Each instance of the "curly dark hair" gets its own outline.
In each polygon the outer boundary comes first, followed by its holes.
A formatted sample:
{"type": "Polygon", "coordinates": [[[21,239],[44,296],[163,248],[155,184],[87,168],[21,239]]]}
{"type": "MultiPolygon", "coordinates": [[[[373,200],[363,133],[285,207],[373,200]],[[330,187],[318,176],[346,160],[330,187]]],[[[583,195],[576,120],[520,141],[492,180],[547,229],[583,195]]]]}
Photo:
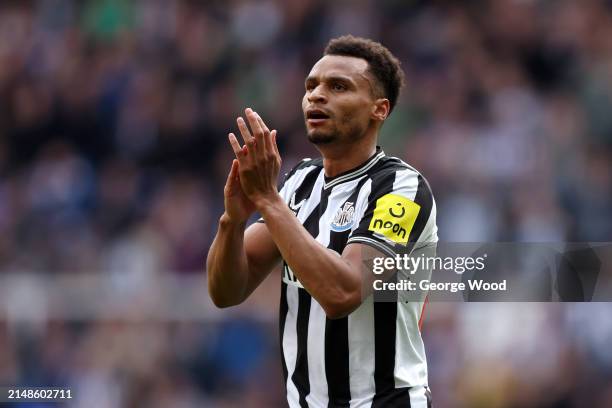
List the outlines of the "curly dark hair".
{"type": "Polygon", "coordinates": [[[368,63],[370,72],[378,82],[375,91],[379,97],[384,97],[388,99],[390,103],[390,111],[392,111],[397,101],[401,88],[404,83],[404,74],[400,66],[399,60],[385,47],[379,43],[365,38],[357,37],[350,35],[346,35],[330,40],[324,51],[324,55],[334,55],[355,57],[365,59],[368,63]]]}

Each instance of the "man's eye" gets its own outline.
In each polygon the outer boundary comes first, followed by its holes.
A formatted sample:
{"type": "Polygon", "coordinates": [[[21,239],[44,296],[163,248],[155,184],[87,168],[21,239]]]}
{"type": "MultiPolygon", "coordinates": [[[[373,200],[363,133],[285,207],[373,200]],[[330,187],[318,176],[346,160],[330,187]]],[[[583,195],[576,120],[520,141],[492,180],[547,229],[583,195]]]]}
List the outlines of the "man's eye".
{"type": "Polygon", "coordinates": [[[332,89],[336,91],[341,91],[346,90],[346,86],[343,84],[339,83],[335,83],[334,85],[333,83],[332,89]]]}

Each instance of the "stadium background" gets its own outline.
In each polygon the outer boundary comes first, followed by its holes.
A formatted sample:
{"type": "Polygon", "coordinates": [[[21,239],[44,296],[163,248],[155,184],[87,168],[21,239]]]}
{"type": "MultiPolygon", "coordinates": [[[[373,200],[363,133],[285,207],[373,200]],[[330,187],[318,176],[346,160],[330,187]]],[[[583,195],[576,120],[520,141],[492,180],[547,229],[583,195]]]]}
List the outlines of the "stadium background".
{"type": "MultiPolygon", "coordinates": [[[[437,199],[441,240],[451,241],[611,241],[612,222],[612,2],[596,0],[402,1],[236,1],[6,0],[0,4],[0,385],[67,385],[73,387],[76,407],[269,407],[284,405],[277,339],[278,279],[268,280],[245,306],[219,312],[212,307],[205,290],[204,259],[222,209],[222,189],[232,156],[225,136],[244,107],[255,107],[278,132],[285,167],[302,157],[317,154],[306,142],[300,108],[304,77],[330,37],[347,33],[379,39],[401,59],[408,81],[400,103],[384,128],[381,142],[387,152],[410,162],[427,176],[437,199]]],[[[430,304],[423,328],[436,407],[612,407],[612,307],[608,304],[437,304],[430,304]]]]}

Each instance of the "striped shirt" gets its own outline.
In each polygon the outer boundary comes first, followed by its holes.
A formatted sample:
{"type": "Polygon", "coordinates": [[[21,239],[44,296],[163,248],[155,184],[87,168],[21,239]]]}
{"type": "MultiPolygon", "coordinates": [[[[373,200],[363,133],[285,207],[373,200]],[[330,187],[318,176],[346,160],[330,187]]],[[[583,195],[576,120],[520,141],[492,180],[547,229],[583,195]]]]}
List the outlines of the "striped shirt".
{"type": "MultiPolygon", "coordinates": [[[[279,321],[282,364],[289,407],[385,407],[427,407],[431,405],[427,383],[427,368],[424,347],[419,328],[423,302],[376,302],[376,293],[370,296],[352,313],[341,319],[329,319],[320,305],[303,287],[288,265],[283,261],[279,321]]],[[[386,156],[378,146],[375,154],[359,167],[331,178],[325,176],[321,159],[302,161],[286,175],[280,194],[306,229],[319,243],[339,253],[351,242],[369,245],[390,256],[413,251],[426,243],[437,242],[437,235],[435,202],[427,182],[415,169],[397,158],[386,156]]]]}

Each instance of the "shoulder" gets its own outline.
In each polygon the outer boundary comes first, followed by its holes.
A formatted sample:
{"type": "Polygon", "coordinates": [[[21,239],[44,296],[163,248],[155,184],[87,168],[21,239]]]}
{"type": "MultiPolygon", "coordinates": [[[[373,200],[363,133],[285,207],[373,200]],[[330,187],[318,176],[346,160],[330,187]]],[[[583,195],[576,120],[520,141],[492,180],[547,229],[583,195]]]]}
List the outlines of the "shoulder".
{"type": "Polygon", "coordinates": [[[408,190],[415,190],[419,189],[424,190],[431,194],[431,189],[427,181],[420,171],[404,161],[396,157],[390,156],[384,156],[370,172],[370,176],[374,187],[383,189],[387,191],[408,190]]]}
{"type": "Polygon", "coordinates": [[[384,156],[377,164],[372,170],[372,175],[376,177],[382,177],[399,172],[409,173],[413,173],[417,175],[421,174],[418,170],[404,161],[396,157],[392,156],[384,156]]]}

